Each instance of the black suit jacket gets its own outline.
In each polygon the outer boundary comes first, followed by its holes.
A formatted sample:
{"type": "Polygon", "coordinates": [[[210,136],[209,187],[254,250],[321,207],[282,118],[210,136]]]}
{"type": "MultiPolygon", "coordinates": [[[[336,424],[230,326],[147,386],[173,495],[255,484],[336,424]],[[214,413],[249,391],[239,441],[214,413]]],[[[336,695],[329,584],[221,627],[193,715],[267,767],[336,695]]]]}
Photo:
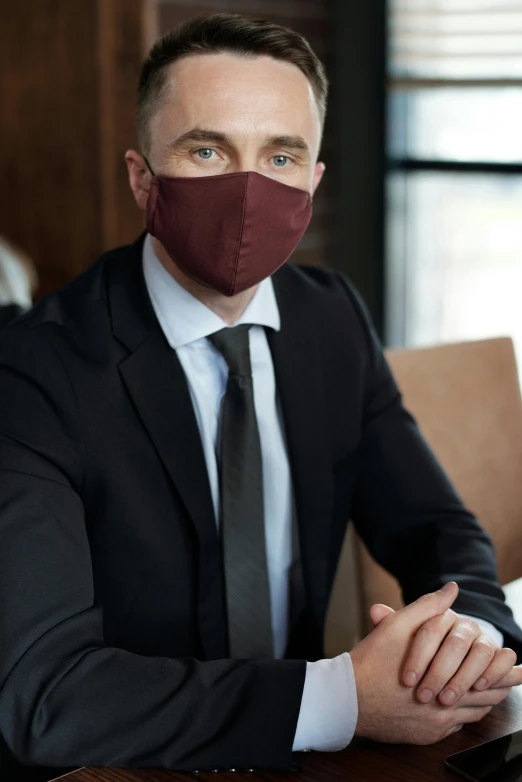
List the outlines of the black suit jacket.
{"type": "Polygon", "coordinates": [[[160,329],[146,291],[141,268],[142,241],[109,253],[63,291],[52,295],[0,334],[0,730],[9,751],[22,763],[49,765],[159,766],[182,769],[271,767],[288,770],[305,675],[305,660],[321,657],[325,614],[347,520],[352,517],[373,555],[399,579],[407,602],[453,578],[461,585],[456,609],[488,619],[503,631],[508,642],[521,649],[522,637],[504,603],[488,537],[458,499],[405,409],[360,300],[343,277],[332,270],[283,266],[273,279],[282,322],[281,332],[268,334],[283,411],[293,477],[307,608],[293,630],[288,656],[297,659],[236,661],[227,658],[225,608],[220,550],[202,447],[183,370],[160,329]]]}
{"type": "Polygon", "coordinates": [[[16,304],[4,304],[0,306],[0,328],[6,325],[17,317],[24,313],[25,309],[16,304]]]}

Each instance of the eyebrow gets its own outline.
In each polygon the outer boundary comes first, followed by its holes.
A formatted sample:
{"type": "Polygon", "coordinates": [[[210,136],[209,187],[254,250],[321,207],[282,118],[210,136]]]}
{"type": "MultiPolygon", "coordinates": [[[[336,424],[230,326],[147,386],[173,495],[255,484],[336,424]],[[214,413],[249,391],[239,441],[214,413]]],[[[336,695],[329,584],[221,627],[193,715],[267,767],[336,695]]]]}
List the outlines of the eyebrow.
{"type": "MultiPolygon", "coordinates": [[[[197,143],[216,142],[226,144],[232,148],[233,144],[228,136],[224,133],[208,129],[193,128],[175,139],[169,146],[172,150],[177,149],[190,142],[197,143]]],[[[301,136],[281,135],[277,135],[267,138],[263,146],[266,148],[282,147],[304,153],[307,157],[311,157],[309,146],[301,136]]]]}
{"type": "Polygon", "coordinates": [[[310,149],[308,145],[301,136],[279,135],[281,136],[273,136],[268,139],[265,146],[270,147],[283,147],[304,153],[308,156],[310,156],[310,149]]]}
{"type": "Polygon", "coordinates": [[[229,143],[227,136],[225,134],[215,131],[197,128],[193,128],[172,141],[169,146],[172,150],[182,146],[188,142],[204,143],[205,142],[214,142],[229,143]]]}

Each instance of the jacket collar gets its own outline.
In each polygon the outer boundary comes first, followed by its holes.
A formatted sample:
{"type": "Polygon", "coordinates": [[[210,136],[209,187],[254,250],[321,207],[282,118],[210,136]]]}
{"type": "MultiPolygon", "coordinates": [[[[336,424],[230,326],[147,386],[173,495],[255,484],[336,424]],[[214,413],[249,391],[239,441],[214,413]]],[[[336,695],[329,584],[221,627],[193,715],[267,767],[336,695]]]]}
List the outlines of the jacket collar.
{"type": "MultiPolygon", "coordinates": [[[[228,324],[179,284],[166,270],[154,252],[151,235],[146,235],[143,247],[143,271],[147,290],[162,329],[171,347],[177,349],[193,342],[204,338],[228,326],[228,324]]],[[[254,296],[235,325],[246,323],[269,327],[275,330],[280,330],[280,317],[271,279],[267,278],[259,284],[254,296]]]]}

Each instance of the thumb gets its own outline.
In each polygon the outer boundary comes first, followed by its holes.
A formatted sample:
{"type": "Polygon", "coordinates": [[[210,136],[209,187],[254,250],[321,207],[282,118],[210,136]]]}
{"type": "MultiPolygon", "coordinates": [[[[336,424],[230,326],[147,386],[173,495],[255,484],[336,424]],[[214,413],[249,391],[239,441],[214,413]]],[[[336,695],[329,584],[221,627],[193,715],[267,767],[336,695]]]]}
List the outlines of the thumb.
{"type": "Polygon", "coordinates": [[[401,609],[397,614],[401,614],[408,627],[411,631],[415,631],[430,618],[441,614],[448,610],[455,600],[458,594],[458,585],[454,582],[448,582],[439,590],[422,596],[414,602],[401,609]]]}
{"type": "Polygon", "coordinates": [[[375,604],[371,606],[369,612],[371,621],[372,621],[374,628],[387,616],[396,612],[392,608],[383,604],[375,604]]]}

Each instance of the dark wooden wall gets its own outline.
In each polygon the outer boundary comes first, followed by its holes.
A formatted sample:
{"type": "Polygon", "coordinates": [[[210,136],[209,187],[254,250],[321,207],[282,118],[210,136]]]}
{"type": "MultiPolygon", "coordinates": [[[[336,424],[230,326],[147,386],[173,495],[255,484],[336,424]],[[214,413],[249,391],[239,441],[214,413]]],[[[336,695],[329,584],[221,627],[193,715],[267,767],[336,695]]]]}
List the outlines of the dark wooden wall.
{"type": "Polygon", "coordinates": [[[387,0],[368,0],[359,3],[351,0],[333,0],[333,18],[334,22],[333,53],[335,64],[335,87],[331,105],[332,117],[335,117],[333,141],[336,150],[335,172],[332,178],[335,207],[336,243],[331,264],[346,273],[361,293],[374,320],[378,333],[383,337],[385,269],[385,187],[386,165],[385,153],[386,133],[386,30],[387,0]]]}
{"type": "MultiPolygon", "coordinates": [[[[229,12],[240,13],[248,17],[263,18],[295,29],[306,37],[316,53],[331,72],[332,26],[331,0],[205,0],[160,0],[157,5],[158,11],[158,32],[162,34],[180,21],[202,13],[229,12]]],[[[329,174],[332,145],[331,141],[332,133],[333,115],[329,114],[326,126],[321,157],[326,164],[327,170],[314,199],[314,212],[310,226],[293,256],[294,262],[308,264],[328,264],[331,259],[334,240],[333,235],[333,222],[334,214],[331,179],[329,174]]]]}
{"type": "Polygon", "coordinates": [[[379,322],[382,285],[382,202],[378,166],[381,145],[379,103],[374,87],[381,70],[372,66],[382,48],[373,30],[374,21],[360,5],[349,19],[345,0],[65,0],[23,0],[2,13],[0,29],[0,232],[34,258],[40,277],[40,296],[65,284],[94,261],[101,251],[132,240],[144,225],[129,189],[123,156],[126,149],[135,144],[135,96],[140,63],[155,37],[181,20],[202,12],[233,11],[256,17],[262,16],[302,32],[326,65],[333,87],[321,156],[328,168],[316,196],[312,222],[294,256],[296,262],[333,265],[348,272],[361,288],[379,322]],[[364,15],[364,24],[357,22],[357,13],[364,15]]]}
{"type": "Polygon", "coordinates": [[[30,255],[38,268],[41,295],[60,287],[90,265],[104,249],[132,240],[142,228],[142,219],[128,188],[123,154],[134,142],[134,105],[139,66],[155,28],[153,0],[23,0],[2,10],[0,32],[0,232],[30,255]]]}

